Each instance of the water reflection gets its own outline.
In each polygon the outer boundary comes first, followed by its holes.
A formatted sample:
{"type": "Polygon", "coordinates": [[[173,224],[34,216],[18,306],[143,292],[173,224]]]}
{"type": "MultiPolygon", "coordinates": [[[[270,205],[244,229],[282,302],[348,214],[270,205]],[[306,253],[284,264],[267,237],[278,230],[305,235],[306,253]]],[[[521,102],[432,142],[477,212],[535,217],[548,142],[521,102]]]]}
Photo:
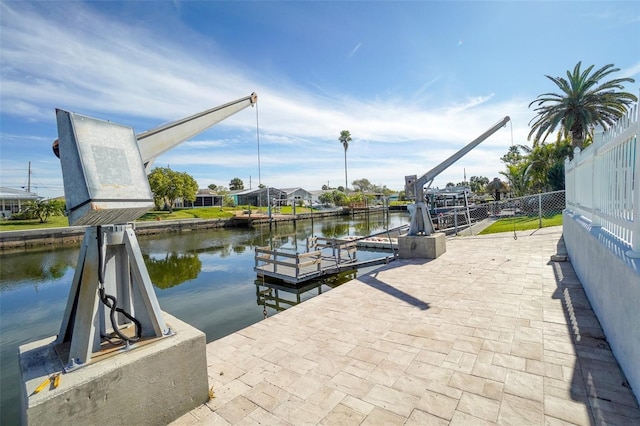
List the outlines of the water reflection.
{"type": "MultiPolygon", "coordinates": [[[[228,228],[169,234],[160,234],[137,237],[160,305],[163,310],[203,331],[210,342],[262,320],[265,304],[269,316],[275,315],[287,303],[257,299],[256,273],[253,269],[255,247],[270,246],[302,251],[309,236],[337,238],[347,235],[361,235],[380,231],[408,223],[408,215],[392,215],[390,221],[385,215],[372,215],[368,217],[338,217],[292,222],[268,224],[247,229],[228,228]]],[[[0,405],[0,424],[16,424],[20,411],[19,395],[21,388],[19,380],[17,356],[19,345],[58,334],[78,258],[79,248],[75,246],[0,254],[0,405]]],[[[353,277],[320,282],[317,286],[299,294],[300,302],[324,292],[353,277]]],[[[298,304],[298,295],[279,289],[277,297],[298,304]]],[[[358,250],[358,260],[379,257],[379,253],[358,250]]],[[[274,288],[270,296],[276,296],[274,288]]]]}
{"type": "Polygon", "coordinates": [[[36,287],[39,284],[46,283],[57,280],[63,277],[70,269],[74,269],[77,262],[77,250],[67,248],[66,252],[50,250],[41,252],[36,256],[30,255],[20,252],[16,252],[2,256],[2,264],[0,268],[0,291],[8,291],[16,287],[23,285],[32,285],[36,287]]]}
{"type": "Polygon", "coordinates": [[[143,258],[148,270],[152,282],[158,289],[166,289],[196,278],[199,274],[202,267],[202,263],[197,254],[187,254],[167,253],[164,258],[157,259],[148,255],[143,254],[143,258]]]}
{"type": "Polygon", "coordinates": [[[312,281],[298,286],[262,279],[255,280],[256,292],[256,302],[258,306],[263,307],[263,313],[266,317],[268,312],[265,308],[269,308],[277,312],[281,312],[325,291],[336,287],[357,277],[357,270],[345,272],[329,277],[312,281]]]}
{"type": "Polygon", "coordinates": [[[348,235],[349,228],[349,224],[341,223],[324,223],[321,227],[321,232],[324,237],[331,238],[337,238],[343,236],[348,235]]]}

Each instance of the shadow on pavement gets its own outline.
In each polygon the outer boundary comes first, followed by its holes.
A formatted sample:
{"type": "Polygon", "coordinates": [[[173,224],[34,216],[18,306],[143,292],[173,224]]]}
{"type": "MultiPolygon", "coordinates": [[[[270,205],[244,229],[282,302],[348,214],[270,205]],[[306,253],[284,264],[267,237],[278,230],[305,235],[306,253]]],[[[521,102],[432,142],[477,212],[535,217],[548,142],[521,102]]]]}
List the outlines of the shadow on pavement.
{"type": "Polygon", "coordinates": [[[372,274],[360,277],[359,281],[399,299],[422,310],[426,310],[429,309],[429,304],[413,296],[379,280],[372,274]]]}
{"type": "MultiPolygon", "coordinates": [[[[566,261],[551,261],[557,286],[551,298],[561,300],[566,323],[575,353],[575,363],[571,380],[570,393],[572,399],[588,406],[591,424],[640,424],[640,409],[627,381],[612,352],[598,320],[595,315],[581,284],[570,262],[566,261]]],[[[552,324],[545,331],[545,358],[554,356],[554,345],[561,345],[563,330],[559,329],[556,340],[552,324]]],[[[566,251],[562,237],[558,243],[557,253],[560,255],[566,251]]],[[[551,387],[545,381],[545,393],[549,393],[551,387]]],[[[545,318],[545,323],[554,322],[553,318],[545,318]]],[[[565,328],[564,324],[558,319],[558,327],[565,328]]],[[[570,370],[563,368],[566,375],[570,370]]],[[[559,351],[557,357],[562,355],[559,351]]],[[[550,379],[549,384],[553,383],[550,379]]]]}

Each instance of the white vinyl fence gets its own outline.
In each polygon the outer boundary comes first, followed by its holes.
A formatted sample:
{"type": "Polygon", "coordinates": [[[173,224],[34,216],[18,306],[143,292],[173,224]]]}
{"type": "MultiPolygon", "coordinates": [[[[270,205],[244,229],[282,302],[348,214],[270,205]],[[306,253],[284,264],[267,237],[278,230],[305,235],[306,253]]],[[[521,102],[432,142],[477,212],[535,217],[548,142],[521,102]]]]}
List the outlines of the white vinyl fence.
{"type": "Polygon", "coordinates": [[[640,400],[640,314],[638,307],[640,302],[640,154],[637,139],[640,124],[638,120],[638,104],[629,113],[604,133],[597,135],[593,144],[582,151],[577,150],[572,161],[565,162],[566,207],[563,218],[563,237],[570,260],[615,356],[621,367],[637,399],[640,400]]]}
{"type": "Polygon", "coordinates": [[[565,161],[566,195],[566,207],[568,211],[582,216],[590,221],[592,226],[598,226],[629,247],[627,256],[635,258],[640,257],[640,176],[640,157],[638,150],[637,136],[640,125],[638,118],[638,105],[636,104],[627,115],[619,120],[616,125],[596,135],[594,143],[582,151],[576,149],[573,161],[565,161]]]}

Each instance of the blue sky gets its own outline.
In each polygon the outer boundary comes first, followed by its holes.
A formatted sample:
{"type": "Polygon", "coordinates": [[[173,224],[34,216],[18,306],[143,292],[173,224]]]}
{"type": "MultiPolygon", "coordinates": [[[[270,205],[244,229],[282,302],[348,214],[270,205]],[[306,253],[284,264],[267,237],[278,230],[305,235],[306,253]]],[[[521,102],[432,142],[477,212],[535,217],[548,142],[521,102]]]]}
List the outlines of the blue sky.
{"type": "Polygon", "coordinates": [[[32,190],[47,198],[64,195],[60,163],[50,150],[56,136],[55,107],[131,126],[137,133],[256,92],[260,98],[258,108],[248,108],[159,157],[154,164],[190,173],[203,188],[212,183],[227,186],[232,178],[240,177],[245,184],[318,189],[324,184],[344,185],[344,150],[338,139],[341,130],[350,130],[353,140],[347,153],[349,183],[360,178],[398,190],[404,188],[404,175],[422,175],[508,114],[513,121],[435,179],[434,187],[463,180],[463,173],[497,178],[504,167],[499,159],[512,143],[525,144],[533,111],[527,107],[539,94],[558,90],[544,75],[563,76],[579,61],[597,68],[612,63],[621,69],[614,77],[632,77],[637,81],[624,89],[637,95],[640,81],[640,2],[197,2],[0,2],[1,82],[0,185],[16,189],[27,186],[30,161],[32,190]]]}

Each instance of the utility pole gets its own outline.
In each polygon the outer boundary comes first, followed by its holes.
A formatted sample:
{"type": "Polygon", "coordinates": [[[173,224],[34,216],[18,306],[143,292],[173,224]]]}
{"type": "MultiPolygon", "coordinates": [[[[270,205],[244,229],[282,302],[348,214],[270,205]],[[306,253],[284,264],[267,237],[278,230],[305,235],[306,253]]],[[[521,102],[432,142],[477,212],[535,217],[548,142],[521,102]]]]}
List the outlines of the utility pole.
{"type": "Polygon", "coordinates": [[[29,160],[28,165],[28,183],[27,192],[31,192],[31,163],[29,160]]]}

